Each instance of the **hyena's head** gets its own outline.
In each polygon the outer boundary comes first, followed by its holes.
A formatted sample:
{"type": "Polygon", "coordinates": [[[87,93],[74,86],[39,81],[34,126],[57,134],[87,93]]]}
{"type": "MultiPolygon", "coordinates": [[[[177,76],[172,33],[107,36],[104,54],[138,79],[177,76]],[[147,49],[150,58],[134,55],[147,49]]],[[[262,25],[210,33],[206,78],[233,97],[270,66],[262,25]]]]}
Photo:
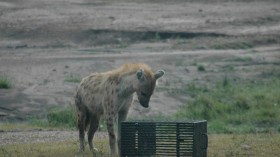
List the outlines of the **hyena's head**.
{"type": "Polygon", "coordinates": [[[139,101],[142,106],[146,108],[149,107],[149,103],[151,95],[152,95],[156,84],[156,80],[163,76],[164,75],[164,71],[163,70],[159,70],[155,73],[145,73],[144,69],[139,69],[136,73],[138,83],[137,84],[136,91],[138,98],[139,101]]]}

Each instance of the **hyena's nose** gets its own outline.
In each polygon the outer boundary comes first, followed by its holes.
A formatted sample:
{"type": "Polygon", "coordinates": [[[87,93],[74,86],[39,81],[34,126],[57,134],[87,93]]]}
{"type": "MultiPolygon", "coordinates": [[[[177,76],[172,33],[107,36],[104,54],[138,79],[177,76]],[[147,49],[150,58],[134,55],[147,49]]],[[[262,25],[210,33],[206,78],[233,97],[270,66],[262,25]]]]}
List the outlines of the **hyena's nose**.
{"type": "Polygon", "coordinates": [[[149,101],[144,100],[140,100],[141,107],[142,105],[144,108],[148,108],[149,106],[149,101]]]}

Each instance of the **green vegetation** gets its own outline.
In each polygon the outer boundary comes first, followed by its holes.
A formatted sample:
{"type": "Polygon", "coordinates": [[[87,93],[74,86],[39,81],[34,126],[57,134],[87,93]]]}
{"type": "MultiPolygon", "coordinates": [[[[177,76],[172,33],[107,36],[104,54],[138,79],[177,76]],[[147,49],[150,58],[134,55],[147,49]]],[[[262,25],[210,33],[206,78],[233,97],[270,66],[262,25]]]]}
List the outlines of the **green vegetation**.
{"type": "Polygon", "coordinates": [[[240,84],[236,82],[231,82],[227,77],[224,80],[213,87],[199,87],[191,84],[186,87],[186,94],[189,94],[192,98],[189,103],[182,107],[175,116],[177,118],[204,119],[208,120],[208,124],[209,132],[214,133],[254,133],[276,131],[276,132],[280,130],[279,122],[280,120],[280,88],[275,88],[280,86],[280,78],[275,78],[265,82],[265,81],[256,83],[252,82],[240,84]]]}
{"type": "Polygon", "coordinates": [[[249,62],[253,60],[251,57],[245,56],[243,57],[236,57],[232,59],[228,60],[229,61],[243,62],[249,62]]]}
{"type": "MultiPolygon", "coordinates": [[[[266,81],[258,82],[248,81],[243,83],[231,81],[229,77],[225,77],[222,81],[211,87],[202,87],[192,83],[188,84],[185,90],[180,91],[189,95],[192,99],[189,103],[182,107],[174,117],[168,117],[161,115],[155,115],[151,117],[141,117],[141,120],[145,119],[150,120],[200,119],[208,119],[209,142],[208,147],[208,156],[219,157],[228,156],[232,157],[245,156],[254,156],[258,157],[267,156],[276,157],[280,151],[280,124],[279,126],[280,117],[279,113],[280,109],[280,88],[274,88],[280,86],[280,78],[271,78],[266,81]]],[[[104,139],[95,139],[94,143],[99,152],[95,153],[90,152],[87,144],[85,153],[78,154],[79,144],[78,140],[73,140],[61,142],[28,143],[20,144],[22,143],[4,145],[0,147],[0,154],[4,157],[22,156],[25,157],[42,156],[46,157],[57,156],[107,156],[109,149],[108,138],[104,139]]],[[[47,112],[46,120],[34,120],[31,129],[35,126],[66,128],[68,129],[75,128],[76,124],[76,112],[74,106],[68,106],[64,108],[53,108],[47,112]]],[[[4,125],[5,130],[14,127],[8,124],[4,125]]],[[[19,128],[30,128],[29,125],[23,125],[19,128]]],[[[104,130],[104,120],[101,124],[104,130]]],[[[0,129],[3,130],[2,124],[0,129]]],[[[17,129],[20,127],[17,125],[17,129]]]]}
{"type": "Polygon", "coordinates": [[[98,148],[99,152],[93,154],[88,148],[86,144],[87,149],[83,153],[79,153],[79,142],[77,141],[55,142],[50,142],[22,144],[11,144],[3,146],[0,147],[0,151],[1,157],[19,157],[17,156],[26,157],[59,157],[64,157],[75,156],[79,157],[88,156],[108,156],[108,140],[106,139],[98,140],[100,139],[95,139],[94,143],[96,148],[98,148]]]}
{"type": "Polygon", "coordinates": [[[161,37],[159,32],[156,32],[155,35],[155,39],[156,41],[161,40],[161,37]]]}
{"type": "MultiPolygon", "coordinates": [[[[77,120],[76,109],[74,106],[70,105],[71,106],[68,106],[60,108],[56,107],[49,110],[46,116],[46,118],[42,118],[36,119],[33,118],[29,120],[29,124],[26,124],[22,126],[22,128],[26,127],[38,129],[38,128],[42,129],[49,128],[70,129],[76,129],[77,125],[77,120]]],[[[99,127],[99,131],[105,131],[106,129],[106,124],[104,119],[102,117],[100,120],[99,127]]],[[[4,125],[5,130],[13,130],[13,125],[9,126],[11,125],[5,124],[7,125],[4,125]]]]}
{"type": "Polygon", "coordinates": [[[247,42],[235,42],[231,43],[226,43],[214,44],[210,46],[210,48],[215,49],[249,49],[254,47],[253,43],[247,42]]]}
{"type": "Polygon", "coordinates": [[[256,157],[275,157],[279,156],[280,150],[279,143],[280,145],[279,139],[280,141],[280,134],[275,134],[270,134],[217,134],[210,134],[208,137],[208,142],[209,140],[208,147],[208,156],[213,157],[247,157],[251,156],[256,157]]]}
{"type": "Polygon", "coordinates": [[[74,107],[66,107],[68,108],[56,109],[52,109],[47,115],[47,120],[49,124],[49,125],[54,126],[74,127],[76,126],[76,111],[74,107]]]}
{"type": "Polygon", "coordinates": [[[63,80],[66,82],[77,83],[81,82],[82,78],[81,80],[81,77],[76,75],[70,74],[69,76],[65,76],[67,77],[63,80]]]}
{"type": "Polygon", "coordinates": [[[56,107],[51,109],[47,112],[46,117],[40,118],[32,118],[28,120],[29,122],[28,126],[29,125],[36,127],[43,128],[66,128],[71,129],[76,128],[77,124],[76,123],[77,119],[76,118],[76,110],[74,106],[68,106],[66,107],[62,107],[60,108],[56,107]]]}
{"type": "MultiPolygon", "coordinates": [[[[18,130],[22,131],[37,130],[41,130],[46,128],[47,130],[47,126],[46,125],[42,126],[41,124],[41,126],[37,125],[34,124],[29,122],[19,123],[3,122],[1,122],[0,125],[0,132],[3,131],[3,132],[8,131],[13,131],[18,130]]],[[[52,129],[51,127],[50,129],[52,129]]]]}
{"type": "Polygon", "coordinates": [[[253,49],[253,48],[265,45],[279,44],[280,42],[280,36],[275,34],[276,35],[261,35],[263,36],[255,35],[235,36],[197,36],[194,38],[184,38],[170,39],[174,41],[172,49],[182,49],[184,50],[187,49],[215,49],[217,50],[232,49],[236,50],[241,49],[245,50],[248,49],[253,49]]]}
{"type": "MultiPolygon", "coordinates": [[[[279,123],[280,119],[280,88],[275,88],[280,86],[280,80],[278,77],[258,82],[254,81],[240,82],[232,81],[226,76],[222,81],[213,86],[203,87],[193,83],[188,84],[185,89],[178,89],[181,94],[183,93],[189,95],[191,98],[187,104],[181,107],[179,111],[174,115],[170,117],[166,117],[161,115],[155,115],[151,117],[144,117],[144,119],[162,120],[163,119],[169,120],[184,119],[206,119],[208,122],[208,129],[210,133],[255,133],[276,132],[280,132],[280,127],[279,123]]],[[[61,108],[51,108],[43,119],[30,119],[28,125],[24,125],[20,128],[59,128],[76,129],[76,111],[74,105],[61,108]]],[[[101,120],[99,129],[105,132],[106,128],[104,120],[101,120]]],[[[13,126],[6,124],[1,126],[2,130],[9,130],[13,129],[13,126]]]]}
{"type": "MultiPolygon", "coordinates": [[[[238,134],[232,134],[228,135],[222,134],[211,134],[207,137],[209,138],[208,151],[208,156],[213,157],[238,157],[243,156],[266,157],[266,156],[273,157],[278,157],[280,150],[280,134],[246,134],[242,135],[238,134]]],[[[108,156],[109,150],[108,138],[102,139],[94,139],[94,145],[99,151],[93,155],[89,150],[87,145],[84,153],[78,153],[79,146],[79,142],[74,140],[61,142],[52,142],[21,144],[12,144],[0,146],[0,151],[1,157],[19,157],[17,156],[26,157],[52,157],[57,156],[62,157],[75,156],[79,157],[86,156],[92,156],[103,157],[108,156]]]]}
{"type": "Polygon", "coordinates": [[[8,89],[12,87],[11,81],[6,77],[4,76],[0,76],[0,89],[8,89]]]}
{"type": "Polygon", "coordinates": [[[198,72],[199,71],[205,71],[205,66],[201,64],[197,65],[198,72]]]}
{"type": "MultiPolygon", "coordinates": [[[[77,120],[76,109],[74,106],[70,105],[69,106],[63,107],[56,107],[52,108],[47,112],[45,116],[41,117],[35,117],[27,119],[27,121],[21,123],[17,123],[5,122],[0,123],[0,131],[10,131],[19,130],[23,131],[34,130],[47,130],[51,129],[66,130],[76,130],[77,128],[77,120]]],[[[106,131],[106,124],[104,119],[103,116],[100,120],[99,125],[99,131],[106,131]]]]}

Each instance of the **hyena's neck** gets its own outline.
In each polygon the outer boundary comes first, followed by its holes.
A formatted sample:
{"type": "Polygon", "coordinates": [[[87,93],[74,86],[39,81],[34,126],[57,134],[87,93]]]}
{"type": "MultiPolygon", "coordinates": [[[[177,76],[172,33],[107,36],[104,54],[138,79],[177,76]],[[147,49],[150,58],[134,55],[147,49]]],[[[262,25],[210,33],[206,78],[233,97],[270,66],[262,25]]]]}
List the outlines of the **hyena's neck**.
{"type": "Polygon", "coordinates": [[[120,96],[124,98],[131,96],[132,96],[135,91],[134,87],[135,79],[135,75],[126,75],[128,76],[123,76],[121,79],[121,81],[119,85],[120,92],[120,96]]]}

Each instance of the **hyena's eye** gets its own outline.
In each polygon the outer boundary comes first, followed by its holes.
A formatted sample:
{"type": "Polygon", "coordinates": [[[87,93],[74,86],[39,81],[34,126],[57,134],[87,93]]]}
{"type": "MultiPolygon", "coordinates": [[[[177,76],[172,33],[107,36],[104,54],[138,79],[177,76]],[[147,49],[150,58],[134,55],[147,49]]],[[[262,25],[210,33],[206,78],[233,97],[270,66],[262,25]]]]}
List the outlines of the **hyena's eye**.
{"type": "Polygon", "coordinates": [[[141,96],[146,97],[147,97],[147,94],[141,91],[141,96]]]}

